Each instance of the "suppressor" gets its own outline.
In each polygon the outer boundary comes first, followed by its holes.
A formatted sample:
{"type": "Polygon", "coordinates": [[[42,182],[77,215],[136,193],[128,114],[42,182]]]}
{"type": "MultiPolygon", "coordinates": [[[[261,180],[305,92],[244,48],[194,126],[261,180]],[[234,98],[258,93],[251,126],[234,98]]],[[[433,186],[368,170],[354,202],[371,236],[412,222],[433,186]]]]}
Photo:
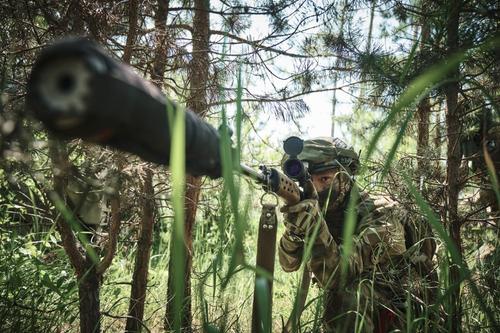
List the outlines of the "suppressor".
{"type": "MultiPolygon", "coordinates": [[[[79,38],[56,43],[42,51],[33,68],[28,84],[27,105],[52,133],[64,139],[80,138],[135,154],[147,161],[168,165],[170,160],[171,132],[168,110],[174,115],[182,110],[163,94],[159,88],[135,73],[131,67],[114,59],[95,43],[87,39],[79,38]]],[[[221,169],[218,131],[191,111],[185,111],[186,145],[186,170],[194,176],[207,175],[214,179],[221,176],[221,169]]]]}

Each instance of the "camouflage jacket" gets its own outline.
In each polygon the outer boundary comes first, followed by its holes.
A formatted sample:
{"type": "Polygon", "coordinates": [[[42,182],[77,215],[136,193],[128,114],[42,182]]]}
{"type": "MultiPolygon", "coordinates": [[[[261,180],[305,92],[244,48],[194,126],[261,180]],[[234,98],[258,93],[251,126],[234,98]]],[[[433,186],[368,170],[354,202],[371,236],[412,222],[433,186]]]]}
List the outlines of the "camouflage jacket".
{"type": "MultiPolygon", "coordinates": [[[[348,261],[347,281],[352,281],[370,275],[375,271],[383,272],[399,262],[406,250],[405,233],[402,221],[406,219],[406,213],[393,201],[385,197],[372,197],[363,193],[357,207],[358,214],[356,230],[353,236],[353,243],[352,252],[348,261]]],[[[339,284],[340,272],[342,225],[344,221],[344,208],[335,214],[327,214],[325,218],[330,233],[334,240],[328,244],[319,242],[314,245],[311,258],[307,264],[314,277],[323,288],[334,288],[339,284]]],[[[301,264],[304,247],[304,243],[295,241],[287,237],[285,232],[280,241],[279,250],[279,260],[283,269],[288,272],[297,270],[301,264]]]]}
{"type": "MultiPolygon", "coordinates": [[[[404,327],[404,309],[407,295],[406,290],[413,290],[415,275],[410,276],[407,257],[408,236],[405,232],[405,225],[408,220],[408,213],[393,201],[385,197],[372,197],[363,193],[357,205],[357,223],[353,238],[352,252],[348,259],[348,267],[345,286],[340,286],[340,271],[342,235],[346,202],[343,208],[335,212],[325,214],[325,220],[331,237],[318,237],[319,241],[315,242],[310,259],[307,264],[315,279],[326,292],[323,323],[325,332],[374,332],[376,327],[380,333],[404,327]],[[358,320],[361,313],[363,320],[358,320]],[[388,315],[390,319],[384,318],[388,315]]],[[[298,270],[301,264],[305,243],[289,238],[286,231],[279,243],[279,260],[283,269],[288,272],[298,270]]],[[[417,289],[422,290],[421,285],[417,289]]]]}

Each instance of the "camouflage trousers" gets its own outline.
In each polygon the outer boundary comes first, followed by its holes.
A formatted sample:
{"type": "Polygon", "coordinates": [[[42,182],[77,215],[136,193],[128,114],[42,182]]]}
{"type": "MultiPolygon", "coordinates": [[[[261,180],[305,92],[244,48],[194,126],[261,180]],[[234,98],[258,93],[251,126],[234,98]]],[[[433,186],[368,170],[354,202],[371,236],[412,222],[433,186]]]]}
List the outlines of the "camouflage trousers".
{"type": "Polygon", "coordinates": [[[403,320],[404,316],[400,305],[393,304],[376,286],[372,285],[372,281],[368,280],[363,280],[340,290],[332,290],[326,291],[323,318],[323,326],[325,332],[345,333],[358,332],[388,332],[395,329],[401,329],[404,324],[403,320]]]}
{"type": "Polygon", "coordinates": [[[437,290],[437,281],[429,277],[424,279],[415,269],[411,269],[404,274],[400,271],[395,274],[391,274],[386,270],[373,275],[369,278],[360,279],[350,282],[345,288],[332,289],[325,291],[325,300],[323,318],[323,324],[325,332],[374,332],[378,333],[389,332],[397,329],[402,330],[405,326],[407,306],[411,307],[411,313],[413,317],[428,318],[420,324],[429,326],[429,322],[438,322],[437,318],[435,313],[423,313],[434,303],[437,290]]]}

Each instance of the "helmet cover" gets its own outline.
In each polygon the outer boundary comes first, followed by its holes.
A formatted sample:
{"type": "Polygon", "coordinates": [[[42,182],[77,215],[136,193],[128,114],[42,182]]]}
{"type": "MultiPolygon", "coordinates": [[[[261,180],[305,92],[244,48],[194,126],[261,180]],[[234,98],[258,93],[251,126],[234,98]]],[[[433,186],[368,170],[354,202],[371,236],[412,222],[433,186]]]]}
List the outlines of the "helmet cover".
{"type": "Polygon", "coordinates": [[[337,138],[327,137],[320,137],[304,141],[304,147],[302,151],[298,156],[299,159],[308,162],[309,172],[316,173],[331,169],[340,168],[354,175],[357,170],[359,165],[359,157],[357,153],[343,141],[337,138]]]}

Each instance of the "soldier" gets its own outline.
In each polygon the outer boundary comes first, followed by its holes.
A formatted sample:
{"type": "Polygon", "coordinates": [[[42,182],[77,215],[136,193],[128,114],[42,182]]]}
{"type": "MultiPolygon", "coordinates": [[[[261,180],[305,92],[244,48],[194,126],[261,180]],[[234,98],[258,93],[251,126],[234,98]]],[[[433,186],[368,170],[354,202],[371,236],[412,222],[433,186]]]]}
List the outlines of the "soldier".
{"type": "MultiPolygon", "coordinates": [[[[476,173],[478,179],[481,187],[480,198],[476,203],[485,207],[489,207],[491,216],[496,217],[500,216],[499,201],[495,190],[494,177],[498,183],[500,176],[500,119],[498,113],[494,113],[492,109],[482,109],[480,113],[473,118],[473,122],[472,131],[464,137],[461,143],[462,152],[467,161],[472,161],[472,171],[476,173]],[[495,173],[495,178],[491,173],[495,173]]],[[[498,223],[498,218],[495,222],[498,223]]]]}
{"type": "MultiPolygon", "coordinates": [[[[344,220],[348,202],[355,185],[353,178],[359,165],[358,155],[341,140],[330,138],[318,138],[304,141],[304,148],[298,158],[307,163],[313,185],[317,192],[317,199],[306,199],[295,205],[283,207],[286,230],[281,238],[279,248],[279,260],[283,269],[288,272],[298,270],[301,265],[305,242],[313,241],[312,253],[307,265],[315,280],[325,291],[325,304],[323,318],[323,326],[327,332],[387,332],[392,329],[402,328],[405,317],[403,312],[408,296],[408,290],[419,289],[415,286],[420,280],[412,276],[416,266],[425,267],[427,273],[432,266],[431,260],[436,247],[432,241],[416,242],[410,239],[410,229],[406,226],[408,217],[404,210],[387,197],[374,197],[362,192],[356,204],[357,222],[353,238],[353,248],[348,260],[345,285],[341,285],[341,249],[344,220]],[[417,242],[420,248],[409,258],[408,247],[412,247],[417,242]],[[413,268],[409,271],[409,261],[414,262],[413,268]]],[[[412,297],[421,301],[426,298],[412,293],[412,297]]]]}

